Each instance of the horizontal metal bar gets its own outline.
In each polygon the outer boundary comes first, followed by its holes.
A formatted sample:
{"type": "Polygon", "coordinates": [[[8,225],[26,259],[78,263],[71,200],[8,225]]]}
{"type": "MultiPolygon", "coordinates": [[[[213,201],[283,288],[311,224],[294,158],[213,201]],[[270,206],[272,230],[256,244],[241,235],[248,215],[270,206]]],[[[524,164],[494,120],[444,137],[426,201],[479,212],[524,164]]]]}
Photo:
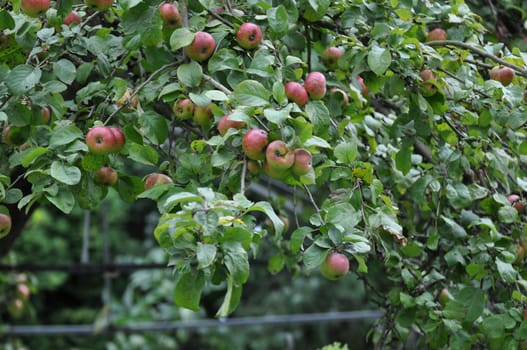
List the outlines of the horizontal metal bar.
{"type": "Polygon", "coordinates": [[[357,311],[282,315],[251,317],[246,317],[215,319],[208,319],[192,321],[162,322],[152,323],[136,324],[124,326],[110,326],[96,331],[93,325],[38,325],[26,326],[22,325],[1,327],[1,336],[32,336],[39,335],[48,336],[71,335],[85,335],[108,334],[120,332],[125,333],[164,332],[185,329],[219,328],[226,327],[257,326],[291,325],[296,324],[302,324],[326,322],[338,322],[377,319],[382,316],[382,312],[377,310],[363,310],[357,311]]]}
{"type": "Polygon", "coordinates": [[[0,264],[0,271],[17,272],[63,272],[81,274],[90,274],[106,272],[114,273],[123,272],[131,272],[139,270],[154,269],[164,269],[168,268],[167,263],[130,263],[86,264],[33,264],[29,263],[25,264],[20,264],[12,265],[4,264],[0,264]]]}

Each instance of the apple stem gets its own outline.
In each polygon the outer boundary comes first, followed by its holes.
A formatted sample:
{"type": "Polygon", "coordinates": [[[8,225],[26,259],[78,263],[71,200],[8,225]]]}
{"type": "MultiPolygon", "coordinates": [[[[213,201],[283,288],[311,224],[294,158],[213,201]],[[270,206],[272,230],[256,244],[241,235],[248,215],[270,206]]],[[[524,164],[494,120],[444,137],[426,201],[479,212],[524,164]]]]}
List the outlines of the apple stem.
{"type": "Polygon", "coordinates": [[[433,46],[456,46],[462,48],[467,49],[479,55],[490,59],[502,65],[510,68],[517,72],[517,74],[527,78],[527,71],[519,66],[506,61],[500,58],[481,49],[464,42],[453,40],[438,40],[436,41],[431,41],[426,43],[426,45],[433,46]]]}

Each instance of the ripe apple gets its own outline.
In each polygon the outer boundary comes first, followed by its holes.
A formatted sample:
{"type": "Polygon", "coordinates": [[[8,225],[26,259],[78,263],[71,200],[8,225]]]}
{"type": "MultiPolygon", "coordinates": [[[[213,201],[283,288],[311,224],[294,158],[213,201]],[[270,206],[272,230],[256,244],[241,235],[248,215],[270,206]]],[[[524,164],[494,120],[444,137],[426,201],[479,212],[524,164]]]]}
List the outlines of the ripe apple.
{"type": "Polygon", "coordinates": [[[50,6],[50,0],[22,0],[20,4],[20,7],[22,11],[23,12],[27,15],[31,17],[37,17],[42,14],[46,12],[49,8],[50,6]]]}
{"type": "Polygon", "coordinates": [[[81,23],[81,18],[77,12],[75,11],[71,11],[64,19],[63,23],[68,26],[69,26],[74,23],[79,24],[81,23]]]}
{"type": "Polygon", "coordinates": [[[349,261],[347,257],[343,254],[335,252],[330,252],[320,267],[320,271],[324,277],[330,280],[336,280],[342,277],[348,273],[349,269],[349,261]]]}
{"type": "Polygon", "coordinates": [[[430,41],[447,40],[447,35],[445,30],[441,28],[438,28],[434,29],[427,34],[426,41],[428,42],[430,41]]]}
{"type": "Polygon", "coordinates": [[[266,174],[267,175],[272,178],[281,180],[286,178],[290,173],[290,169],[286,168],[287,169],[279,169],[271,167],[267,161],[265,160],[263,163],[263,169],[266,174]]]}
{"type": "Polygon", "coordinates": [[[105,155],[114,152],[116,145],[116,139],[113,131],[109,127],[103,126],[97,126],[90,129],[86,135],[86,143],[90,152],[94,154],[101,155],[105,155]]]}
{"type": "Polygon", "coordinates": [[[357,79],[360,89],[361,87],[361,92],[363,95],[367,95],[369,94],[369,90],[365,83],[364,84],[364,79],[360,76],[358,76],[357,79]]]}
{"type": "Polygon", "coordinates": [[[230,114],[225,114],[218,122],[217,128],[219,132],[222,136],[226,134],[229,128],[239,129],[245,126],[245,122],[241,121],[230,120],[229,117],[232,113],[228,113],[230,114]]]}
{"type": "Polygon", "coordinates": [[[508,67],[502,66],[496,66],[491,69],[489,75],[492,80],[500,81],[505,87],[511,83],[515,76],[515,71],[512,69],[508,67]]]}
{"type": "Polygon", "coordinates": [[[260,173],[261,169],[261,167],[258,161],[254,160],[248,160],[247,163],[247,170],[253,175],[257,175],[260,173]]]}
{"type": "Polygon", "coordinates": [[[112,6],[113,2],[113,0],[85,0],[86,5],[98,11],[103,11],[108,9],[112,6]]]}
{"type": "Polygon", "coordinates": [[[274,140],[267,146],[266,151],[266,163],[272,168],[276,170],[285,170],[290,168],[293,164],[295,160],[295,154],[289,147],[286,143],[280,140],[274,140]]]}
{"type": "Polygon", "coordinates": [[[144,185],[144,189],[147,190],[157,185],[166,184],[173,184],[173,181],[168,175],[160,173],[153,173],[149,175],[145,178],[144,185]]]}
{"type": "Polygon", "coordinates": [[[3,141],[10,146],[19,146],[25,143],[29,135],[29,130],[25,127],[19,127],[9,124],[4,129],[2,133],[3,141]]]}
{"type": "Polygon", "coordinates": [[[306,78],[304,82],[304,87],[308,94],[311,99],[317,100],[321,99],[325,96],[326,92],[326,79],[323,73],[314,71],[309,73],[306,78]]]}
{"type": "Polygon", "coordinates": [[[286,95],[289,100],[296,103],[300,107],[302,107],[308,102],[309,98],[308,94],[305,88],[300,83],[296,82],[289,82],[284,85],[286,95]]]}
{"type": "Polygon", "coordinates": [[[10,315],[14,318],[16,319],[20,318],[23,314],[24,310],[24,303],[20,298],[16,298],[10,302],[9,303],[7,307],[10,315]]]}
{"type": "Polygon", "coordinates": [[[206,127],[210,125],[212,123],[213,119],[213,114],[210,105],[206,106],[200,106],[196,105],[194,106],[193,117],[193,121],[198,125],[206,127]]]}
{"type": "Polygon", "coordinates": [[[337,67],[338,60],[343,56],[345,52],[343,49],[336,47],[332,46],[325,49],[323,53],[321,58],[323,63],[329,68],[333,69],[337,67]]]}
{"type": "Polygon", "coordinates": [[[333,87],[330,91],[330,94],[337,95],[337,94],[341,96],[341,105],[343,106],[347,106],[349,103],[349,97],[347,93],[343,90],[337,87],[333,87]]]}
{"type": "Polygon", "coordinates": [[[437,91],[437,87],[431,83],[429,82],[431,81],[435,82],[436,81],[436,77],[432,70],[428,70],[430,69],[426,69],[420,72],[420,76],[423,81],[421,85],[421,91],[424,96],[430,96],[434,95],[437,91]]]}
{"type": "Polygon", "coordinates": [[[209,33],[200,31],[196,33],[195,32],[195,36],[191,44],[185,47],[184,50],[188,57],[196,61],[201,62],[207,60],[213,53],[215,49],[216,44],[214,38],[209,33]]]}
{"type": "Polygon", "coordinates": [[[112,186],[116,184],[118,180],[118,173],[112,168],[108,166],[105,166],[96,171],[95,176],[95,182],[100,185],[105,186],[112,186]]]}
{"type": "Polygon", "coordinates": [[[11,217],[9,215],[2,213],[0,213],[0,238],[4,237],[8,235],[11,229],[12,223],[11,217]]]}
{"type": "Polygon", "coordinates": [[[42,124],[48,124],[50,120],[51,116],[51,112],[49,108],[50,107],[45,106],[43,108],[42,106],[40,112],[41,120],[42,124]]]}
{"type": "Polygon", "coordinates": [[[28,300],[30,295],[30,292],[29,287],[25,284],[18,284],[17,286],[17,290],[16,292],[17,296],[24,300],[28,300]]]}
{"type": "Polygon", "coordinates": [[[520,244],[516,244],[515,247],[517,255],[517,257],[516,261],[519,262],[523,261],[523,260],[525,257],[525,251],[524,247],[520,244]]]}
{"type": "Polygon", "coordinates": [[[125,136],[121,129],[117,127],[112,127],[108,128],[110,129],[114,136],[115,140],[114,146],[112,150],[112,153],[119,153],[122,149],[124,147],[126,140],[125,136]]]}
{"type": "Polygon", "coordinates": [[[182,26],[181,17],[179,11],[176,6],[172,3],[162,3],[159,8],[160,16],[167,28],[176,28],[182,26]]]}
{"type": "Polygon", "coordinates": [[[183,99],[179,99],[174,103],[173,107],[173,111],[176,117],[182,120],[188,119],[191,118],[194,112],[194,105],[190,98],[185,98],[183,99]]]}
{"type": "Polygon", "coordinates": [[[268,142],[268,133],[264,130],[257,128],[249,130],[243,137],[242,142],[242,147],[244,152],[249,159],[256,160],[263,160],[265,157],[265,152],[264,150],[268,142]]]}
{"type": "Polygon", "coordinates": [[[262,33],[260,27],[256,24],[248,22],[244,22],[239,28],[236,34],[236,38],[239,45],[243,48],[249,50],[253,49],[259,46],[262,40],[262,33]]]}
{"type": "Polygon", "coordinates": [[[294,162],[292,166],[292,170],[293,174],[297,176],[301,176],[306,174],[310,172],[312,168],[312,154],[306,149],[299,148],[294,150],[294,162]]]}
{"type": "Polygon", "coordinates": [[[452,297],[447,288],[443,288],[440,292],[438,298],[439,301],[441,305],[445,306],[447,302],[452,299],[452,297]]]}
{"type": "Polygon", "coordinates": [[[517,210],[519,214],[522,214],[524,211],[524,206],[520,196],[516,194],[511,194],[507,196],[508,201],[510,202],[513,207],[517,210]]]}

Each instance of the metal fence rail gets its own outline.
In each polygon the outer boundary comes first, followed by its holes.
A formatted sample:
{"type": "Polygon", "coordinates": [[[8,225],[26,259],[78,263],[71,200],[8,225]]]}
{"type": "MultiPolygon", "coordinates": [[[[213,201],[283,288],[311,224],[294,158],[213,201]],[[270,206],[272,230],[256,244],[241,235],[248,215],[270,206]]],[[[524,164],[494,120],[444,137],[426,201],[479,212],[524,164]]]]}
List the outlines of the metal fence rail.
{"type": "Polygon", "coordinates": [[[251,317],[244,317],[217,319],[208,319],[192,321],[186,321],[164,322],[137,324],[122,326],[109,326],[101,329],[97,329],[92,325],[88,324],[80,325],[43,325],[27,326],[29,325],[6,326],[0,329],[0,336],[7,337],[24,337],[40,335],[45,336],[82,335],[94,335],[118,333],[118,332],[127,333],[166,332],[175,331],[184,329],[189,330],[211,328],[252,326],[270,326],[299,324],[341,322],[378,319],[382,316],[382,312],[377,310],[362,310],[356,311],[300,314],[251,317]]]}

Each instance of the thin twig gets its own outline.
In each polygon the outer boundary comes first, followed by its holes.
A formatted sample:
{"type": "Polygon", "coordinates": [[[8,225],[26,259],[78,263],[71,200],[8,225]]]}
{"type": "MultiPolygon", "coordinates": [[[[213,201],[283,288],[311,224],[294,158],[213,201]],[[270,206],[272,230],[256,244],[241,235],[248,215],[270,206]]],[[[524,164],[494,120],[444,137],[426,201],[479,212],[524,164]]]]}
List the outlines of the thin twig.
{"type": "Polygon", "coordinates": [[[241,194],[244,195],[245,193],[246,181],[247,165],[247,160],[245,156],[244,155],[243,164],[241,177],[240,190],[241,194]]]}
{"type": "Polygon", "coordinates": [[[209,14],[211,16],[225,24],[231,28],[235,28],[234,27],[233,23],[222,17],[220,15],[209,9],[207,11],[209,14]]]}
{"type": "MultiPolygon", "coordinates": [[[[314,199],[312,194],[307,185],[304,184],[303,186],[308,195],[309,198],[311,202],[317,213],[318,214],[320,215],[320,210],[314,199]]],[[[323,220],[322,217],[321,220],[323,220]]]]}
{"type": "Polygon", "coordinates": [[[206,74],[203,74],[203,79],[208,82],[210,83],[215,87],[223,92],[228,95],[232,94],[232,91],[216,80],[210,76],[206,74]]]}
{"type": "Polygon", "coordinates": [[[527,78],[527,70],[521,67],[506,61],[500,58],[481,49],[464,42],[452,40],[439,40],[437,41],[431,41],[426,43],[426,45],[433,46],[454,46],[462,48],[467,49],[479,55],[490,59],[502,65],[510,68],[516,71],[520,75],[527,78]]]}
{"type": "MultiPolygon", "coordinates": [[[[466,85],[464,81],[460,78],[448,71],[444,69],[439,67],[438,70],[444,73],[450,77],[465,85],[466,85]]],[[[487,98],[492,98],[491,96],[480,90],[475,88],[472,88],[472,90],[481,95],[487,98]]]]}

